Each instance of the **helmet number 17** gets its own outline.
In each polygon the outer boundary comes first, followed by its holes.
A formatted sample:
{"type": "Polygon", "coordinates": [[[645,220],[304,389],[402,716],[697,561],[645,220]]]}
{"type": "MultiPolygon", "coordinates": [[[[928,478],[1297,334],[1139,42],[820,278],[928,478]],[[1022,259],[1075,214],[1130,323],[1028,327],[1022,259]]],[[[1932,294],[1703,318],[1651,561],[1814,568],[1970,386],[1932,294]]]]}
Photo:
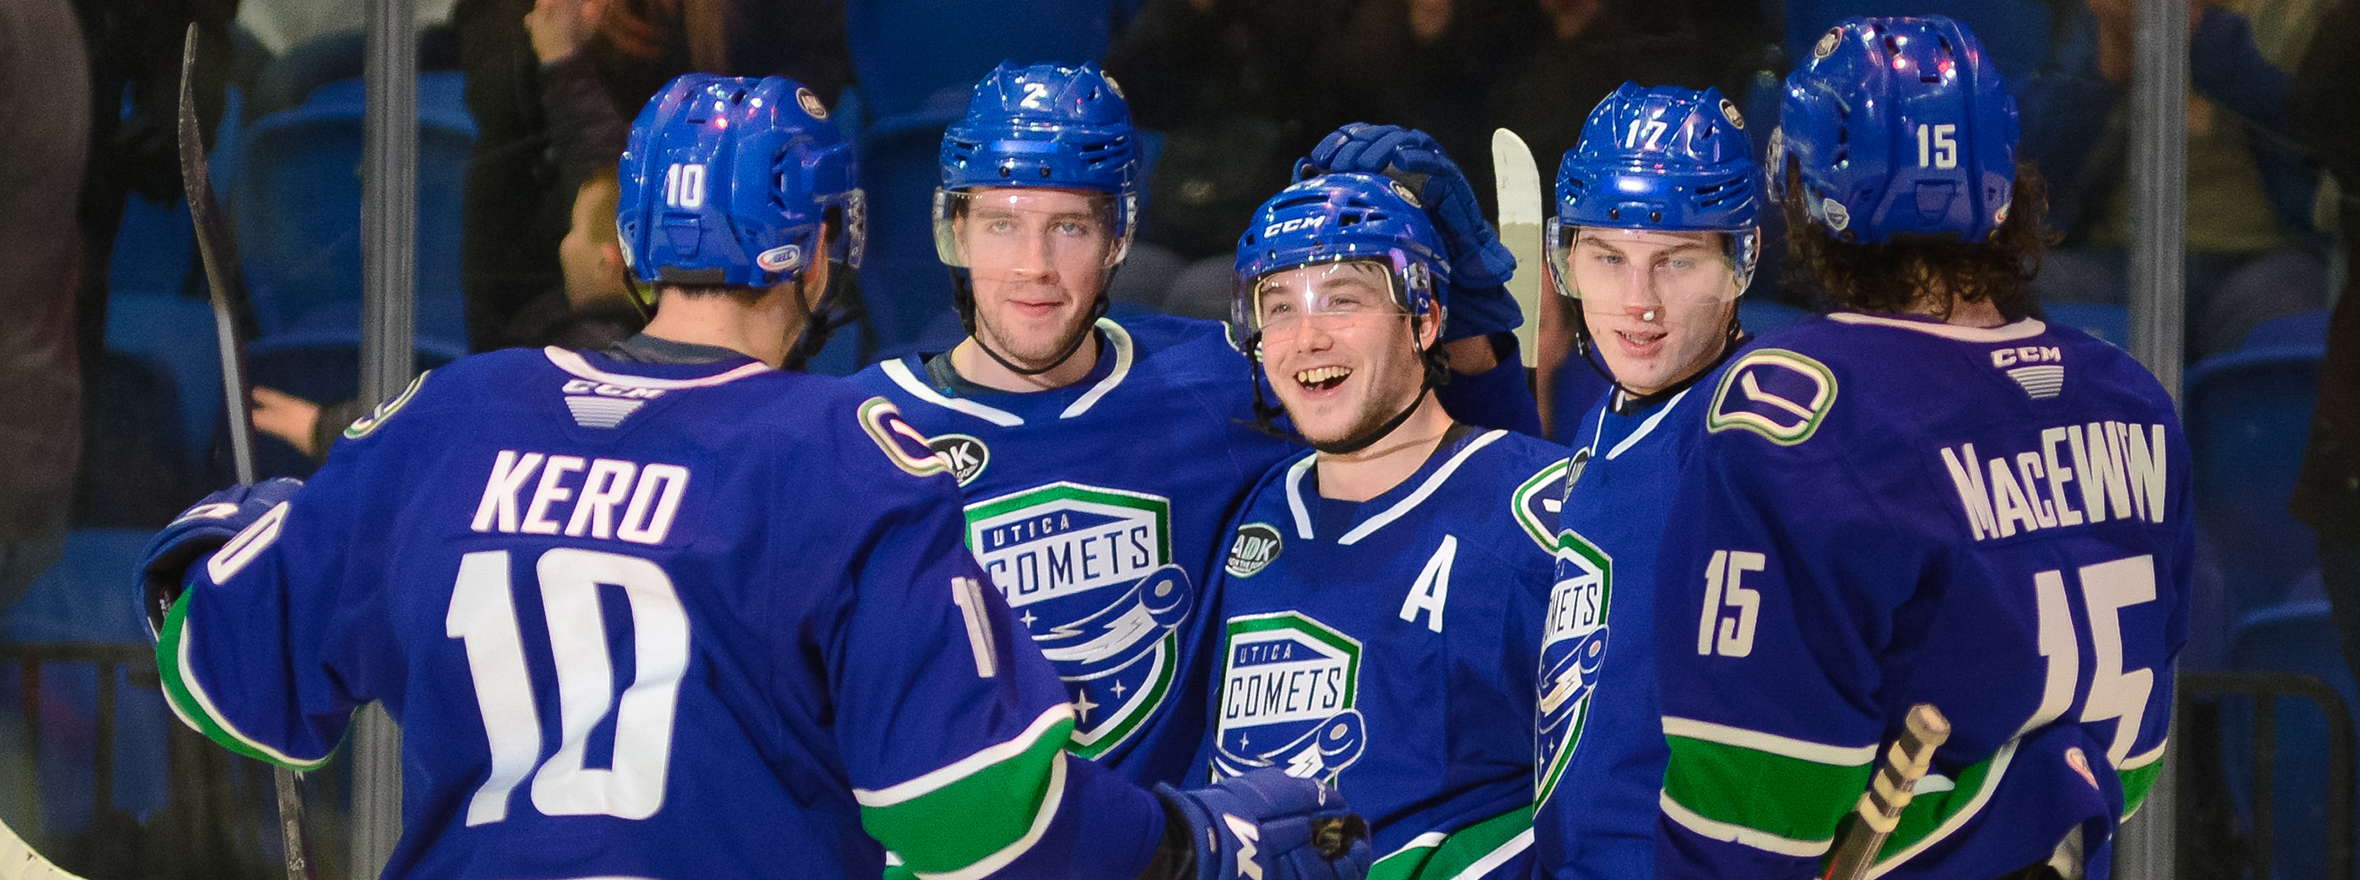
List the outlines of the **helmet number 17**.
{"type": "Polygon", "coordinates": [[[1955,134],[1957,128],[1955,124],[1917,125],[1916,132],[1918,155],[1918,168],[1930,167],[1947,170],[1957,167],[1957,145],[1955,134]]]}

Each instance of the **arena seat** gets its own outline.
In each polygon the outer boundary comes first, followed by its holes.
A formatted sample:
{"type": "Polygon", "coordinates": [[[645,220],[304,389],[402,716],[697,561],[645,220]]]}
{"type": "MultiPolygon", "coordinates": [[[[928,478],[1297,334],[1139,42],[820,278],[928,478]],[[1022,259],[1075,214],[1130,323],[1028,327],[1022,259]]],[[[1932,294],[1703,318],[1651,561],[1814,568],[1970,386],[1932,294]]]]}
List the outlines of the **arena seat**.
{"type": "Polygon", "coordinates": [[[185,462],[192,472],[202,463],[203,446],[192,440],[208,437],[222,409],[221,372],[213,318],[209,303],[172,292],[119,292],[111,296],[107,314],[106,347],[163,367],[175,391],[175,401],[181,428],[176,433],[185,462]]]}
{"type": "MultiPolygon", "coordinates": [[[[2329,725],[2319,706],[2306,698],[2276,697],[2269,856],[2273,877],[2324,877],[2329,813],[2329,725]]],[[[2327,684],[2341,699],[2341,712],[2360,705],[2360,692],[2343,657],[2327,601],[2317,597],[2315,573],[2307,596],[2257,610],[2240,621],[2231,637],[2230,660],[2233,669],[2314,676],[2327,684]]],[[[2253,698],[2225,698],[2223,716],[2223,744],[2228,779],[2242,819],[2249,827],[2253,817],[2256,769],[2252,762],[2257,731],[2253,698]]]]}
{"type": "MultiPolygon", "coordinates": [[[[359,300],[362,284],[360,247],[364,105],[360,80],[343,80],[318,87],[302,106],[260,118],[243,136],[245,146],[229,201],[246,281],[258,325],[265,335],[290,330],[306,313],[326,303],[359,300]]],[[[462,182],[476,129],[462,103],[463,73],[431,72],[419,75],[417,278],[420,298],[459,296],[462,182]]]]}
{"type": "Polygon", "coordinates": [[[2213,554],[2227,591],[2226,620],[2237,621],[2256,609],[2285,600],[2285,586],[2318,564],[2313,531],[2287,510],[2306,441],[2317,390],[2323,347],[2297,345],[2251,348],[2198,362],[2187,371],[2183,416],[2191,448],[2198,526],[2213,554]]]}
{"type": "Polygon", "coordinates": [[[2129,344],[2128,311],[2124,306],[2095,303],[2064,302],[2043,303],[2048,322],[2054,325],[2072,327],[2126,350],[2129,344]]]}

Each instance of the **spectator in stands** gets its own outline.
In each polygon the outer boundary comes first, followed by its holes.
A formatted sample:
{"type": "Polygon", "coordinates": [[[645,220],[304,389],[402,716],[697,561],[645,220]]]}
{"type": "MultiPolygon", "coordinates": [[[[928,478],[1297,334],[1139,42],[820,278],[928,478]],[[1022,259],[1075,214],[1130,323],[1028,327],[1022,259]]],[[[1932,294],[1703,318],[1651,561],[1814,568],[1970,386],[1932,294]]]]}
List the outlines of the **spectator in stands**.
{"type": "Polygon", "coordinates": [[[690,70],[737,75],[785,74],[807,84],[832,106],[850,76],[843,41],[843,6],[833,0],[460,0],[453,13],[468,79],[467,104],[480,130],[468,171],[463,261],[470,347],[479,350],[529,343],[533,329],[515,324],[533,297],[558,290],[562,274],[555,257],[577,189],[590,170],[619,154],[630,117],[671,77],[690,70]]]}
{"type": "Polygon", "coordinates": [[[0,129],[10,137],[9,161],[0,162],[0,297],[6,297],[8,319],[0,322],[0,447],[8,451],[9,465],[0,469],[0,610],[17,601],[36,577],[62,555],[82,439],[80,353],[75,326],[77,282],[81,263],[81,231],[73,221],[91,145],[90,105],[76,87],[89,83],[88,63],[73,9],[65,0],[12,0],[0,6],[0,129]]]}
{"type": "MultiPolygon", "coordinates": [[[[2191,360],[2239,348],[2250,329],[2269,319],[2325,306],[2325,264],[2309,222],[2314,175],[2296,154],[2287,99],[2292,78],[2257,46],[2254,21],[2225,8],[2194,0],[2189,4],[2191,85],[2188,124],[2186,307],[2187,355],[2191,360]]],[[[2062,49],[2053,53],[2036,94],[2025,96],[2025,151],[2050,176],[2066,247],[2051,251],[2036,287],[2045,301],[2124,301],[2124,245],[2130,224],[2122,154],[2127,142],[2124,98],[2131,81],[2132,0],[2086,0],[2086,14],[2076,9],[2062,49]]],[[[2291,15],[2289,4],[2263,3],[2255,6],[2257,17],[2291,15]]]]}
{"type": "MultiPolygon", "coordinates": [[[[563,281],[559,289],[531,299],[510,324],[518,344],[557,346],[572,349],[599,349],[635,334],[646,322],[632,301],[615,223],[620,188],[612,161],[580,185],[573,205],[569,230],[558,247],[563,281]]],[[[253,417],[257,430],[285,441],[316,461],[323,461],[342,430],[369,410],[371,404],[357,399],[322,405],[271,388],[255,387],[253,417]]]]}
{"type": "MultiPolygon", "coordinates": [[[[2360,677],[2360,274],[2347,269],[2343,291],[2330,318],[2326,352],[2307,450],[2291,506],[2294,513],[2317,531],[2322,582],[2343,641],[2345,659],[2360,677]]],[[[2345,255],[2360,254],[2360,119],[2352,111],[2360,105],[2360,67],[2350,50],[2360,43],[2360,5],[2346,3],[2325,17],[2301,63],[2291,96],[2293,115],[2309,146],[2338,186],[2337,216],[2345,255]]]]}
{"type": "MultiPolygon", "coordinates": [[[[14,0],[0,5],[0,130],[10,133],[11,157],[0,165],[0,297],[5,297],[7,319],[0,322],[0,447],[9,451],[9,465],[0,469],[0,613],[21,598],[38,575],[62,557],[81,443],[81,381],[74,319],[82,233],[74,222],[91,132],[88,100],[71,86],[89,83],[81,35],[68,0],[14,0]]],[[[23,828],[34,815],[35,781],[22,773],[23,730],[12,716],[0,722],[0,819],[23,828]]]]}

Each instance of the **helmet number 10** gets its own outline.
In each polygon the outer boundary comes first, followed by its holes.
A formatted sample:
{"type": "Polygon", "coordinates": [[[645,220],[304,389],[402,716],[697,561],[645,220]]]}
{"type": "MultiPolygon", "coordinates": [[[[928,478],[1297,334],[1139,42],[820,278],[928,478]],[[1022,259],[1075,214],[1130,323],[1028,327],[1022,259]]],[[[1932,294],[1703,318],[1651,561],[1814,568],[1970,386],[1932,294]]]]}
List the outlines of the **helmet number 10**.
{"type": "Polygon", "coordinates": [[[688,209],[699,209],[705,204],[707,167],[700,163],[672,163],[667,170],[665,185],[665,202],[668,207],[688,209]]]}
{"type": "Polygon", "coordinates": [[[1917,125],[1916,135],[1918,154],[1918,168],[1930,167],[1938,169],[1952,169],[1957,167],[1957,146],[1955,135],[1957,126],[1953,124],[1917,125]]]}

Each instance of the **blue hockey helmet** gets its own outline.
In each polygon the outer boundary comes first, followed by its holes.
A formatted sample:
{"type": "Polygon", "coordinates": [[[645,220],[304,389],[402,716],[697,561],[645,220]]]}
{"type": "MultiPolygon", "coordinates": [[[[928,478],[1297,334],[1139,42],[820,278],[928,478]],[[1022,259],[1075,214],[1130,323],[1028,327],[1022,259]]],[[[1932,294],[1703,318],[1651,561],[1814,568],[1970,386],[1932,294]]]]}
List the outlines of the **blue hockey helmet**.
{"type": "MultiPolygon", "coordinates": [[[[1391,302],[1407,314],[1421,317],[1444,309],[1450,270],[1440,238],[1415,196],[1404,185],[1377,174],[1332,173],[1293,183],[1257,208],[1237,247],[1231,337],[1249,348],[1264,328],[1264,280],[1280,272],[1309,265],[1358,263],[1381,270],[1388,279],[1391,302]]],[[[1320,312],[1320,303],[1310,303],[1302,312],[1320,312]]]]}
{"type": "Polygon", "coordinates": [[[1792,156],[1799,168],[1806,210],[1836,238],[1853,243],[1884,243],[1902,236],[1985,242],[2006,219],[2012,197],[2019,123],[2015,99],[2003,88],[2000,72],[1970,30],[1945,16],[1844,19],[1819,39],[1808,61],[1789,73],[1769,162],[1774,196],[1784,198],[1785,157],[1792,156]]]}
{"type": "Polygon", "coordinates": [[[966,265],[952,236],[952,221],[960,212],[959,193],[976,188],[1047,187],[1102,192],[1108,196],[1103,208],[1114,245],[1108,266],[1119,264],[1132,238],[1138,203],[1138,146],[1127,104],[1118,85],[1094,64],[1020,66],[1005,61],[975,86],[966,116],[946,129],[940,148],[942,183],[935,200],[934,215],[938,254],[948,266],[966,265]]]}
{"type": "Polygon", "coordinates": [[[865,207],[852,149],[827,118],[827,110],[810,90],[785,77],[738,78],[692,73],[676,78],[636,117],[621,162],[617,225],[625,257],[638,281],[648,283],[765,287],[800,278],[811,263],[828,210],[840,210],[843,229],[824,257],[858,267],[865,237],[865,207]]]}
{"type": "Polygon", "coordinates": [[[1742,292],[1750,282],[1759,258],[1760,175],[1739,109],[1714,87],[1698,91],[1675,86],[1643,87],[1628,81],[1591,110],[1577,144],[1561,161],[1555,188],[1557,214],[1548,224],[1549,261],[1560,293],[1579,298],[1578,288],[1569,282],[1567,258],[1582,227],[1726,234],[1726,250],[1736,282],[1730,296],[1742,292]]]}

